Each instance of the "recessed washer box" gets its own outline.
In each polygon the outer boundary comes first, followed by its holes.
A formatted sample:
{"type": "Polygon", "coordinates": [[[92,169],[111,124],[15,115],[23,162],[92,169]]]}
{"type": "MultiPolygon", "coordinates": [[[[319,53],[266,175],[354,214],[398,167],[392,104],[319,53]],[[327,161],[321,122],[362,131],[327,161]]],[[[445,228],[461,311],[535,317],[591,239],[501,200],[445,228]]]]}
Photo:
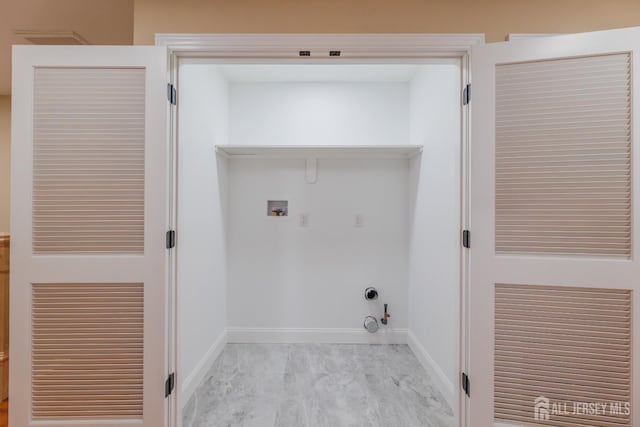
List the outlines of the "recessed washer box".
{"type": "Polygon", "coordinates": [[[288,204],[289,204],[287,200],[267,200],[267,216],[278,217],[284,217],[288,216],[288,204]]]}

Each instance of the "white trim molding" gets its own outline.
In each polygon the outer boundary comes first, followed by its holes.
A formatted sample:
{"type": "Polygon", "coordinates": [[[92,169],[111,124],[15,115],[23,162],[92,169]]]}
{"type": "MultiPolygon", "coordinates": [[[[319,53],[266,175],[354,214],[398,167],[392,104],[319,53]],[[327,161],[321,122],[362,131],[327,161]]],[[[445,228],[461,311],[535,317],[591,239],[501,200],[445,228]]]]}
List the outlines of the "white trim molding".
{"type": "Polygon", "coordinates": [[[206,376],[216,360],[219,357],[227,343],[227,332],[225,329],[207,351],[205,355],[198,363],[194,369],[181,383],[179,397],[180,402],[179,405],[182,409],[187,403],[196,390],[199,385],[206,379],[206,376]]]}
{"type": "Polygon", "coordinates": [[[510,33],[507,37],[507,41],[511,41],[524,40],[539,38],[546,37],[551,37],[566,34],[564,33],[510,33]]]}
{"type": "Polygon", "coordinates": [[[272,58],[276,59],[295,58],[306,61],[319,59],[335,61],[341,58],[384,59],[439,57],[458,57],[467,54],[473,45],[484,44],[484,34],[156,34],[156,45],[167,47],[171,53],[180,56],[197,56],[235,58],[272,58]],[[300,58],[300,51],[308,51],[310,56],[300,58]],[[329,56],[330,51],[340,51],[340,56],[329,56]]]}
{"type": "Polygon", "coordinates": [[[407,329],[386,329],[382,328],[377,332],[373,334],[359,328],[354,329],[350,328],[227,328],[228,343],[311,343],[334,344],[407,344],[407,329]]]}
{"type": "MultiPolygon", "coordinates": [[[[165,47],[169,54],[169,82],[177,86],[179,60],[183,58],[199,58],[213,62],[263,63],[427,63],[434,58],[460,58],[463,65],[463,84],[469,83],[468,63],[472,47],[484,44],[484,34],[156,34],[156,45],[165,47]],[[310,56],[300,56],[301,51],[308,51],[310,56]]],[[[408,335],[406,328],[372,334],[360,329],[276,329],[228,328],[227,342],[273,342],[294,343],[301,342],[380,344],[406,344],[408,335]]],[[[190,397],[189,392],[197,386],[198,374],[194,373],[187,378],[177,394],[179,402],[190,397]]],[[[464,313],[461,322],[462,361],[467,359],[465,343],[467,339],[467,317],[464,313]]],[[[169,130],[176,145],[176,109],[171,109],[172,113],[169,130]]],[[[463,144],[467,144],[468,135],[467,112],[464,112],[463,144]]],[[[460,419],[465,419],[465,405],[456,404],[451,408],[458,408],[460,419]]],[[[178,403],[176,413],[178,427],[181,421],[181,407],[178,403]]],[[[178,341],[174,318],[172,318],[174,341],[178,341]]],[[[202,370],[195,370],[205,376],[207,363],[203,362],[202,370]]],[[[215,360],[215,350],[210,350],[211,357],[204,360],[215,360]]],[[[413,345],[414,352],[421,358],[418,347],[413,345]]],[[[465,278],[464,288],[468,293],[468,282],[465,278]]],[[[438,381],[438,376],[434,374],[434,379],[438,381]]]]}
{"type": "Polygon", "coordinates": [[[430,355],[414,334],[409,330],[407,333],[407,341],[409,346],[423,366],[433,381],[437,388],[443,395],[443,396],[451,408],[455,410],[458,406],[456,398],[456,390],[454,385],[430,355]]]}

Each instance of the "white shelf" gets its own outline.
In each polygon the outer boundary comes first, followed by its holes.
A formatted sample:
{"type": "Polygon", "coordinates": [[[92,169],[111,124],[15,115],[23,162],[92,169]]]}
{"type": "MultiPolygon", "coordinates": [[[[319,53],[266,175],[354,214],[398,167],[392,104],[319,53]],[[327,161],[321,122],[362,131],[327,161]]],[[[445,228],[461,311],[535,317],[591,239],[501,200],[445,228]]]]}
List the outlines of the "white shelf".
{"type": "Polygon", "coordinates": [[[385,158],[408,159],[422,152],[423,146],[419,145],[351,146],[287,146],[263,145],[259,146],[239,145],[215,145],[216,152],[230,158],[243,157],[266,158],[339,158],[343,157],[348,158],[385,158]]]}

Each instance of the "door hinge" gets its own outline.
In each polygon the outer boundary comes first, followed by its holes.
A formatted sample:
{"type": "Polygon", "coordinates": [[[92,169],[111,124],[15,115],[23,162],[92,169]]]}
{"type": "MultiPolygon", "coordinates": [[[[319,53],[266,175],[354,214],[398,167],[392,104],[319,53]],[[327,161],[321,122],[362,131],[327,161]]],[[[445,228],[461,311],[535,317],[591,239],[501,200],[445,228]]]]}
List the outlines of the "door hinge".
{"type": "Polygon", "coordinates": [[[470,103],[471,97],[471,84],[467,84],[463,90],[463,105],[467,105],[470,103]]]}
{"type": "Polygon", "coordinates": [[[467,374],[463,372],[461,376],[462,378],[462,388],[465,393],[469,398],[470,396],[470,382],[469,378],[467,374]]]}
{"type": "Polygon", "coordinates": [[[174,389],[175,385],[175,373],[171,373],[165,382],[165,398],[169,397],[172,393],[174,389]]]}
{"type": "Polygon", "coordinates": [[[462,241],[463,247],[468,248],[470,248],[470,241],[471,237],[470,234],[470,230],[463,230],[462,237],[462,241]]]}
{"type": "Polygon", "coordinates": [[[166,234],[166,248],[169,249],[174,248],[176,243],[176,235],[175,230],[168,230],[166,234]]]}
{"type": "Polygon", "coordinates": [[[167,86],[167,98],[170,103],[170,104],[175,105],[177,104],[177,92],[175,87],[173,84],[169,83],[167,86]]]}

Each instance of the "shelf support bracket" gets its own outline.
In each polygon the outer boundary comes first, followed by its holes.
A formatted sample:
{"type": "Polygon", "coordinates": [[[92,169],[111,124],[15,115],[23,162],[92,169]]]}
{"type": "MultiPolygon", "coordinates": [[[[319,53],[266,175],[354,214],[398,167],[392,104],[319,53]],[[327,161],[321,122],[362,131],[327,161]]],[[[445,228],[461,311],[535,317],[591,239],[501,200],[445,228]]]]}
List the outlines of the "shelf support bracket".
{"type": "Polygon", "coordinates": [[[312,184],[316,183],[317,179],[317,158],[313,158],[309,157],[310,158],[306,158],[306,172],[305,179],[307,183],[312,184]]]}

